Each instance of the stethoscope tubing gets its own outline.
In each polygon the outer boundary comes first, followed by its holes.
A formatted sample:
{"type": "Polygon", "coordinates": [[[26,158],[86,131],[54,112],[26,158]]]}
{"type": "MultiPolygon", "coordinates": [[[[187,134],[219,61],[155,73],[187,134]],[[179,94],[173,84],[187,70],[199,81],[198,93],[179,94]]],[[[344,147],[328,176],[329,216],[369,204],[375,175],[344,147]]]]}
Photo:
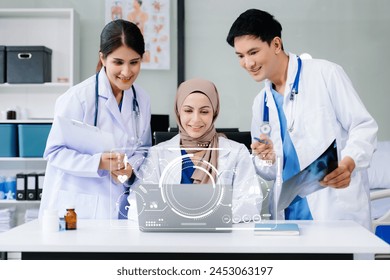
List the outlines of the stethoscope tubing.
{"type": "MultiPolygon", "coordinates": [[[[298,67],[297,71],[292,88],[290,94],[290,100],[293,101],[294,101],[295,97],[299,92],[298,87],[299,89],[299,83],[301,70],[302,62],[300,57],[297,57],[298,67]]],[[[264,93],[263,110],[263,125],[269,127],[269,109],[267,105],[267,95],[268,94],[264,93]]],[[[270,131],[270,128],[266,129],[270,131]]]]}
{"type": "MultiPolygon", "coordinates": [[[[95,86],[95,111],[94,122],[94,126],[97,126],[98,111],[99,95],[99,81],[98,83],[99,72],[97,72],[95,76],[96,81],[95,86]]],[[[137,118],[138,117],[139,117],[140,112],[139,108],[139,104],[138,104],[136,91],[134,85],[131,86],[133,93],[133,113],[135,113],[137,118]]]]}

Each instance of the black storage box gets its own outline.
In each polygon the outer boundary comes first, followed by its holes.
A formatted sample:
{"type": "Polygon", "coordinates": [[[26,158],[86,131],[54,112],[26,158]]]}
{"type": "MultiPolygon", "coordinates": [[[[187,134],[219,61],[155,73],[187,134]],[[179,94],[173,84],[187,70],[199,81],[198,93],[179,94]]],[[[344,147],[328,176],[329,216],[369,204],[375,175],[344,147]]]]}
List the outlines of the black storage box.
{"type": "Polygon", "coordinates": [[[5,61],[6,63],[5,54],[5,46],[0,46],[0,83],[5,83],[5,74],[6,66],[5,61]]]}
{"type": "Polygon", "coordinates": [[[40,83],[51,82],[51,58],[52,50],[44,46],[6,46],[6,75],[8,83],[40,83]]]}

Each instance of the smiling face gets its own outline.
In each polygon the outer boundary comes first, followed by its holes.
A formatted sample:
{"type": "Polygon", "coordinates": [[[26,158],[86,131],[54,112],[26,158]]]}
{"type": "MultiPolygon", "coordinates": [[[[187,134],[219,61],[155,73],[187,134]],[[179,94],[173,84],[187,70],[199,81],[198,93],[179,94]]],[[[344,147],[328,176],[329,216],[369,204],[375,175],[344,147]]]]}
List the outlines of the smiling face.
{"type": "Polygon", "coordinates": [[[273,77],[278,71],[277,54],[282,51],[281,45],[281,40],[279,37],[275,37],[272,41],[270,45],[267,42],[261,41],[258,37],[247,35],[235,37],[234,44],[235,51],[239,59],[240,64],[252,77],[255,81],[260,82],[266,79],[270,79],[272,81],[273,77]]]}
{"type": "Polygon", "coordinates": [[[113,93],[115,96],[125,90],[128,90],[132,85],[136,79],[140,71],[141,65],[141,56],[131,48],[122,45],[114,51],[104,58],[102,53],[100,53],[100,58],[102,63],[106,70],[106,73],[111,85],[113,93]]]}
{"type": "Polygon", "coordinates": [[[181,125],[185,130],[190,137],[195,138],[199,138],[205,134],[212,125],[213,121],[213,110],[212,105],[209,99],[206,95],[201,93],[196,92],[187,96],[182,105],[180,109],[180,121],[181,125]]]}

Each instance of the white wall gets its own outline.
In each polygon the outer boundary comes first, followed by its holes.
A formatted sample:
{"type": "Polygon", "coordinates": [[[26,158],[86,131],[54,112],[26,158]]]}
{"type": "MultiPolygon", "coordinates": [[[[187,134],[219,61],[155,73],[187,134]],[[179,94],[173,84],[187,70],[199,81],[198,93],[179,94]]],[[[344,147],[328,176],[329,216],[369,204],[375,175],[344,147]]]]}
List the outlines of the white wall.
{"type": "Polygon", "coordinates": [[[379,139],[390,139],[390,127],[388,123],[390,116],[390,96],[387,90],[387,81],[390,77],[390,71],[388,67],[390,60],[390,2],[386,0],[375,0],[371,1],[361,0],[289,0],[246,0],[242,1],[232,0],[200,0],[194,1],[186,0],[186,30],[187,34],[186,43],[186,78],[201,76],[215,82],[222,97],[221,112],[218,125],[222,127],[238,127],[243,130],[250,129],[251,109],[252,100],[262,86],[252,80],[246,72],[239,65],[234,50],[226,42],[226,36],[234,20],[244,11],[249,8],[256,8],[266,10],[275,16],[283,26],[282,37],[284,44],[285,50],[299,54],[306,52],[311,53],[313,57],[327,59],[340,64],[346,71],[367,108],[379,124],[379,139]]]}
{"type": "MultiPolygon", "coordinates": [[[[252,100],[263,85],[254,82],[244,70],[239,67],[234,51],[224,40],[232,23],[240,13],[249,8],[265,9],[276,16],[283,26],[282,36],[286,50],[296,53],[309,52],[314,57],[328,59],[343,66],[361,97],[367,108],[379,124],[379,140],[390,140],[390,127],[387,123],[390,116],[389,112],[390,96],[387,92],[387,81],[390,77],[390,71],[387,66],[390,60],[390,0],[330,0],[324,1],[318,0],[185,0],[186,10],[186,78],[198,76],[215,81],[222,97],[221,113],[217,125],[221,127],[238,127],[242,130],[249,130],[252,100]]],[[[94,73],[97,60],[100,32],[104,25],[104,16],[105,0],[20,0],[16,1],[0,0],[0,8],[73,8],[79,13],[81,30],[81,61],[80,78],[84,79],[94,73]]],[[[175,125],[172,106],[177,84],[177,4],[177,0],[171,0],[171,69],[158,71],[154,70],[143,70],[137,82],[149,91],[152,99],[152,113],[171,114],[171,125],[175,125]]]]}

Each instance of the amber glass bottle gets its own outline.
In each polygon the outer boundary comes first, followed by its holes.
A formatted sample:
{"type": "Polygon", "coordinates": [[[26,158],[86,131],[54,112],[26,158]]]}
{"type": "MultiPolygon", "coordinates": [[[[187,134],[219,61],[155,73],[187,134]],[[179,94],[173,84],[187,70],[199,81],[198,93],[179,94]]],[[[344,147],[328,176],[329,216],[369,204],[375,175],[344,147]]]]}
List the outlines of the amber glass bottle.
{"type": "Polygon", "coordinates": [[[66,230],[76,230],[77,228],[77,215],[74,208],[66,208],[67,212],[64,218],[65,218],[65,224],[66,230]]]}

